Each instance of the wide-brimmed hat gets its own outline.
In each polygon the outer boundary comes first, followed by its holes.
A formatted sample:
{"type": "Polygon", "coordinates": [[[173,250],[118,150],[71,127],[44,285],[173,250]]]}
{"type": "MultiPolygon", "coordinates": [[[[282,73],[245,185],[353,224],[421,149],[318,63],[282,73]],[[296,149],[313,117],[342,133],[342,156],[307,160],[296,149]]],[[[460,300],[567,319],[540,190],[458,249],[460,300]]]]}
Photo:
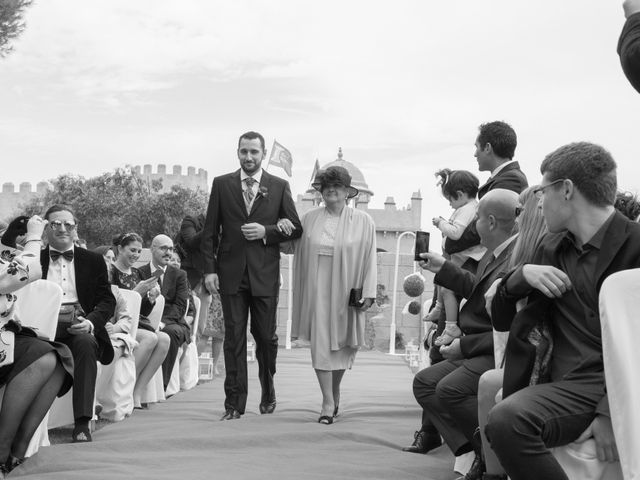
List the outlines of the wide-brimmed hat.
{"type": "Polygon", "coordinates": [[[348,194],[348,198],[353,198],[359,194],[359,190],[351,186],[351,176],[346,168],[338,166],[333,166],[318,172],[312,185],[313,188],[322,193],[322,188],[330,184],[342,184],[347,188],[348,194]]]}

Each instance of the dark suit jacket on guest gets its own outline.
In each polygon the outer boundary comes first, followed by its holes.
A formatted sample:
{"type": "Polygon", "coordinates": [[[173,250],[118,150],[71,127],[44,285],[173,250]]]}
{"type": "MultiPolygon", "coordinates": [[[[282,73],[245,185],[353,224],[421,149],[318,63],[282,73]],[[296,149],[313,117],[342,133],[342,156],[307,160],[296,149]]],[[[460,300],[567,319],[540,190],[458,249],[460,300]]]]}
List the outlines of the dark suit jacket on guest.
{"type": "Polygon", "coordinates": [[[479,188],[478,193],[478,198],[480,199],[488,192],[495,189],[505,189],[513,191],[519,194],[528,187],[527,177],[521,169],[517,161],[506,166],[494,176],[488,179],[486,183],[479,188]]]}
{"type": "Polygon", "coordinates": [[[464,334],[460,339],[461,351],[465,358],[470,358],[482,355],[493,355],[493,329],[491,318],[486,310],[484,295],[493,282],[504,275],[512,248],[513,242],[506,247],[495,260],[489,261],[493,256],[493,252],[487,252],[480,262],[476,275],[455,265],[447,260],[434,279],[436,283],[450,289],[468,299],[460,310],[458,318],[459,325],[464,334]]]}
{"type": "MultiPolygon", "coordinates": [[[[161,293],[165,299],[165,304],[163,312],[162,321],[166,324],[176,323],[177,324],[188,326],[184,319],[187,308],[189,293],[187,276],[185,272],[170,265],[167,265],[162,281],[161,293]]],[[[149,279],[152,275],[150,264],[146,264],[138,268],[143,280],[149,279]]]]}
{"type": "MultiPolygon", "coordinates": [[[[537,290],[532,290],[522,276],[522,266],[507,275],[498,288],[492,304],[492,317],[497,330],[510,331],[505,353],[506,358],[503,389],[504,397],[528,386],[537,350],[527,339],[529,332],[543,318],[551,318],[554,301],[537,290]],[[516,314],[515,301],[526,296],[528,297],[527,305],[516,314]],[[509,292],[505,287],[508,281],[509,292]]],[[[596,266],[597,289],[598,293],[603,281],[611,274],[621,270],[640,267],[640,224],[631,221],[617,211],[606,231],[596,266]]],[[[584,342],[585,357],[591,359],[587,365],[576,365],[571,375],[575,378],[604,381],[600,329],[596,327],[591,329],[598,342],[584,342]]],[[[544,238],[531,263],[554,266],[560,269],[559,247],[565,239],[566,234],[554,234],[544,238]]],[[[608,405],[605,395],[598,408],[598,412],[608,413],[608,405]]],[[[585,323],[599,322],[599,318],[592,318],[591,310],[585,312],[585,323]]]]}
{"type": "MultiPolygon", "coordinates": [[[[526,176],[521,170],[518,162],[514,162],[506,166],[479,188],[478,193],[479,200],[488,192],[495,189],[505,189],[513,191],[519,194],[527,188],[528,184],[526,176]]],[[[452,254],[460,252],[478,244],[480,240],[476,230],[474,221],[469,224],[459,239],[457,240],[446,239],[444,248],[447,253],[452,254]]]]}
{"type": "Polygon", "coordinates": [[[250,214],[247,213],[241,186],[240,169],[232,173],[217,177],[213,181],[205,225],[201,243],[205,274],[216,272],[219,276],[221,294],[236,294],[246,269],[248,273],[252,296],[277,296],[279,285],[279,266],[280,256],[279,243],[300,237],[302,229],[291,194],[288,182],[263,170],[258,194],[255,198],[250,214]],[[241,231],[241,225],[255,222],[265,226],[266,234],[264,239],[252,241],[246,240],[241,231]],[[276,224],[279,218],[288,218],[295,227],[291,237],[278,232],[276,224]]]}
{"type": "Polygon", "coordinates": [[[197,216],[186,216],[181,223],[179,237],[180,239],[179,244],[184,250],[184,255],[182,258],[181,268],[186,271],[189,283],[193,290],[201,280],[203,275],[204,267],[204,258],[201,251],[201,241],[205,220],[205,216],[201,214],[197,216]]]}
{"type": "MultiPolygon", "coordinates": [[[[74,252],[74,266],[76,289],[79,303],[86,314],[86,318],[91,321],[94,326],[94,334],[98,343],[98,359],[103,364],[109,364],[113,360],[114,352],[109,336],[104,326],[114,314],[116,303],[108,278],[106,266],[102,255],[75,247],[74,252]]],[[[50,261],[49,247],[41,251],[42,279],[47,278],[50,261]]]]}

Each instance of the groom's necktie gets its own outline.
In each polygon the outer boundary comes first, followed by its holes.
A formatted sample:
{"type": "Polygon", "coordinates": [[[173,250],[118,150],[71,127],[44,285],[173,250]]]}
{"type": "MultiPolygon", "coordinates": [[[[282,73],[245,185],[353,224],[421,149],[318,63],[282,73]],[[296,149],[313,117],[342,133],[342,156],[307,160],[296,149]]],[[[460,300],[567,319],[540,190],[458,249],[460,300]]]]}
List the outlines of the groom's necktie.
{"type": "Polygon", "coordinates": [[[253,186],[256,182],[255,178],[249,177],[244,179],[246,187],[243,193],[245,201],[247,212],[249,215],[251,208],[252,202],[255,195],[253,190],[253,186]]]}

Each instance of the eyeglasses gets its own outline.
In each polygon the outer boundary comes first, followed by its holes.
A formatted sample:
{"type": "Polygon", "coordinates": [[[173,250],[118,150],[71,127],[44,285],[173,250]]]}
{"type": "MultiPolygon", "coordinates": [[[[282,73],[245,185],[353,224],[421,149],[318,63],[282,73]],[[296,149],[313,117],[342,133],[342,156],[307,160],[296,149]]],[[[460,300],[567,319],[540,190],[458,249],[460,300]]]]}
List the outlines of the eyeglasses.
{"type": "Polygon", "coordinates": [[[161,246],[157,248],[159,249],[159,250],[165,253],[169,252],[173,252],[174,251],[174,247],[166,246],[161,246]]]}
{"type": "Polygon", "coordinates": [[[62,230],[62,227],[64,227],[66,231],[70,231],[68,232],[74,231],[77,225],[75,223],[67,222],[68,221],[63,222],[56,220],[55,221],[51,221],[50,220],[49,225],[53,230],[58,231],[62,230]]]}
{"type": "Polygon", "coordinates": [[[552,182],[547,185],[536,188],[533,192],[536,197],[540,199],[545,193],[546,189],[554,185],[565,181],[567,179],[561,178],[563,179],[558,179],[552,182]]]}

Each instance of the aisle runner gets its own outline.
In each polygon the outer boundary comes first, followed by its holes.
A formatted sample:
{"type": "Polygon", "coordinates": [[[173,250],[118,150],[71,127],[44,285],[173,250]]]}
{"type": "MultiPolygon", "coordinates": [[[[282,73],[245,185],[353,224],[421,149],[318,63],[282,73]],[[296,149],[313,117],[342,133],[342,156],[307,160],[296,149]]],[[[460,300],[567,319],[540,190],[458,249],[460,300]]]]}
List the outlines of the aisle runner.
{"type": "Polygon", "coordinates": [[[117,424],[109,425],[95,433],[91,444],[63,444],[45,448],[13,473],[9,478],[73,480],[162,479],[255,479],[268,480],[357,479],[448,480],[457,477],[452,471],[453,458],[444,446],[428,455],[406,454],[399,449],[410,441],[420,422],[420,412],[411,392],[412,375],[401,357],[393,357],[377,352],[362,352],[358,354],[353,370],[347,372],[343,382],[341,413],[335,424],[328,426],[317,423],[321,397],[307,349],[279,350],[276,383],[278,405],[274,415],[259,415],[258,408],[260,391],[257,379],[257,363],[249,364],[250,389],[246,415],[239,420],[220,422],[224,397],[221,378],[182,393],[145,411],[136,410],[131,418],[117,424]]]}

